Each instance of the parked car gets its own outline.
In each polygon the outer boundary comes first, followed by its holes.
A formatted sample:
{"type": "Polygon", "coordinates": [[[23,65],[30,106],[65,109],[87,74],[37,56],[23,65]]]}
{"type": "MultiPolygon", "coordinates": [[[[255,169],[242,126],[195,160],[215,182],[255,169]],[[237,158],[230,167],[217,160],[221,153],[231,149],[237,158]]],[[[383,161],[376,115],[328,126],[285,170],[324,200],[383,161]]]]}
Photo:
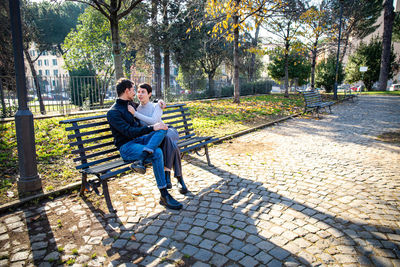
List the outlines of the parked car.
{"type": "Polygon", "coordinates": [[[45,100],[54,100],[54,99],[53,95],[49,94],[42,94],[42,99],[45,100]]]}
{"type": "Polygon", "coordinates": [[[361,92],[363,88],[363,85],[360,85],[356,86],[350,87],[350,91],[351,90],[355,92],[361,92]]]}
{"type": "Polygon", "coordinates": [[[388,89],[388,91],[400,91],[400,84],[392,84],[388,89]]]}

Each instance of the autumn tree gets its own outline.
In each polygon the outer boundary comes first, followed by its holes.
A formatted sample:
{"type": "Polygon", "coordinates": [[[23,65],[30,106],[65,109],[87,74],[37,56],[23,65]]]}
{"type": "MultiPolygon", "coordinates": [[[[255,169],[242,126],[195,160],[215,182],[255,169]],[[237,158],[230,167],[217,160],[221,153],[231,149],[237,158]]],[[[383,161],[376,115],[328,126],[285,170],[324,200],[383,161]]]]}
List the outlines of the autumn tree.
{"type": "Polygon", "coordinates": [[[239,76],[239,37],[240,31],[243,31],[247,27],[250,31],[255,27],[257,27],[277,9],[281,5],[282,1],[276,0],[264,0],[260,1],[244,0],[231,0],[227,1],[217,0],[208,0],[206,7],[206,18],[215,22],[213,27],[212,34],[215,37],[225,37],[228,41],[233,42],[234,79],[234,103],[240,103],[239,76]],[[256,22],[256,25],[249,26],[246,22],[251,19],[256,22]]]}
{"type": "Polygon", "coordinates": [[[311,55],[311,89],[314,90],[315,84],[315,73],[316,61],[317,57],[320,53],[324,51],[327,41],[329,37],[330,19],[327,1],[323,0],[319,6],[312,6],[305,11],[305,12],[301,14],[300,18],[305,28],[303,32],[303,36],[305,41],[305,45],[307,49],[311,55]]]}

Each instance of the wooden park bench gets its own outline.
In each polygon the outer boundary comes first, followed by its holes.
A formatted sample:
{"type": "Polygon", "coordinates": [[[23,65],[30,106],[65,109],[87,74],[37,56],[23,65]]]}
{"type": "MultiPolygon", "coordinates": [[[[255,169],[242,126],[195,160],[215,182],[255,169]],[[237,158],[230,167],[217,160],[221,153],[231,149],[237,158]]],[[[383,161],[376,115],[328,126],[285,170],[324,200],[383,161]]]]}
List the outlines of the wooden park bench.
{"type": "Polygon", "coordinates": [[[310,111],[315,112],[316,112],[318,117],[319,117],[319,113],[322,108],[326,109],[326,107],[328,107],[331,114],[331,106],[336,102],[331,101],[327,102],[322,101],[322,99],[320,93],[316,90],[313,91],[309,91],[303,92],[304,99],[305,103],[305,107],[304,112],[310,111]]]}
{"type": "MultiPolygon", "coordinates": [[[[65,124],[72,125],[65,128],[72,133],[67,137],[70,141],[69,146],[73,149],[71,153],[77,156],[73,160],[78,165],[74,166],[82,173],[82,183],[79,195],[84,196],[85,191],[94,191],[100,195],[99,188],[101,185],[103,194],[105,198],[107,206],[110,212],[115,212],[112,205],[107,184],[107,180],[120,174],[131,171],[130,166],[131,162],[126,162],[121,158],[118,150],[114,145],[114,140],[112,135],[110,126],[107,121],[106,114],[102,115],[85,117],[60,121],[61,124],[65,124]],[[97,176],[91,179],[88,179],[88,175],[92,175],[97,176]]],[[[212,166],[210,160],[208,152],[208,144],[219,140],[210,136],[204,137],[195,136],[193,129],[189,112],[185,104],[168,105],[164,110],[162,119],[166,123],[176,128],[179,133],[179,137],[178,145],[182,154],[192,152],[198,153],[202,148],[204,150],[208,165],[212,166]]]]}

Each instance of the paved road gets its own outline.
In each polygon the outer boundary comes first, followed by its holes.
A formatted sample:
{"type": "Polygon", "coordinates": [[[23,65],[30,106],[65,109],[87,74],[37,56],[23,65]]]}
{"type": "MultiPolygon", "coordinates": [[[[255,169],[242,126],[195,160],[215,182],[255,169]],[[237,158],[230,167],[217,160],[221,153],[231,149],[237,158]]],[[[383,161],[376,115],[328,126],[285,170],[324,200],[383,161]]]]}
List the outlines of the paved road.
{"type": "Polygon", "coordinates": [[[129,175],[110,183],[117,214],[106,214],[102,199],[82,200],[75,196],[65,196],[2,216],[0,220],[0,266],[21,266],[26,265],[55,266],[62,260],[74,265],[105,266],[192,266],[322,266],[400,266],[400,147],[375,140],[381,132],[400,130],[400,97],[361,96],[354,104],[348,102],[334,106],[332,115],[324,115],[321,120],[298,118],[240,137],[210,149],[211,160],[216,167],[208,167],[202,157],[191,157],[183,165],[191,193],[184,198],[175,189],[172,193],[185,203],[182,211],[169,211],[157,204],[158,193],[151,175],[129,175]]]}

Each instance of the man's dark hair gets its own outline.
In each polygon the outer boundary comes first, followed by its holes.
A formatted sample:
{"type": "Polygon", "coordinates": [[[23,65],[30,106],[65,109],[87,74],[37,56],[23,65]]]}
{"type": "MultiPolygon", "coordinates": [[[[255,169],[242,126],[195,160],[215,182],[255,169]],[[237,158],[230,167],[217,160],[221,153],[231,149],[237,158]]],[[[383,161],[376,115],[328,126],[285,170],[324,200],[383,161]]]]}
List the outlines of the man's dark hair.
{"type": "Polygon", "coordinates": [[[116,86],[116,90],[118,97],[122,95],[125,91],[127,89],[129,89],[133,87],[133,82],[128,79],[122,78],[118,80],[116,86]]]}
{"type": "Polygon", "coordinates": [[[140,83],[138,87],[141,88],[146,89],[148,93],[148,94],[152,93],[152,88],[149,84],[145,83],[140,83]]]}

